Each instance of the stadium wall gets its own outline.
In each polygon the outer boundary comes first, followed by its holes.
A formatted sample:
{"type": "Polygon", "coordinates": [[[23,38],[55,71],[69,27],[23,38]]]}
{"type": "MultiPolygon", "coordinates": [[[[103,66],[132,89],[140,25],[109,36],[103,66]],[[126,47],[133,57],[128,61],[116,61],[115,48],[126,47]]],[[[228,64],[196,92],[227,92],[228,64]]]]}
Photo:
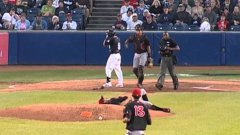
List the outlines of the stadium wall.
{"type": "MultiPolygon", "coordinates": [[[[102,43],[105,37],[105,32],[78,32],[74,31],[66,32],[61,31],[59,32],[52,32],[46,31],[42,32],[34,31],[29,32],[9,32],[8,64],[13,65],[17,64],[22,65],[94,65],[105,65],[109,54],[108,49],[103,47],[102,43]]],[[[203,66],[236,65],[240,65],[239,56],[240,44],[240,33],[234,32],[208,32],[204,33],[194,32],[171,32],[171,37],[177,41],[181,49],[182,50],[176,53],[178,57],[178,65],[203,66]]],[[[121,38],[122,51],[121,49],[122,59],[122,65],[132,65],[133,56],[134,54],[133,47],[130,43],[129,49],[124,47],[124,42],[133,32],[117,32],[117,35],[121,38]]],[[[157,65],[160,57],[159,50],[159,41],[162,37],[162,32],[146,32],[146,33],[150,40],[155,65],[157,65]]]]}

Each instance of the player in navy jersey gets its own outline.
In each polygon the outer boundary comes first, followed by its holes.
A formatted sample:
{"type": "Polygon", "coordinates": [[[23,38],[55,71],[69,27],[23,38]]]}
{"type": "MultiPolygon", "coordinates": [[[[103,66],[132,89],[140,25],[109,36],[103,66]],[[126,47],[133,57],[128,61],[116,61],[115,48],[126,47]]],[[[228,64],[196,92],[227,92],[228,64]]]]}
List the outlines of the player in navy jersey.
{"type": "Polygon", "coordinates": [[[128,103],[125,108],[123,112],[123,122],[126,123],[127,135],[144,135],[147,125],[151,125],[151,119],[149,111],[147,107],[139,100],[141,96],[141,89],[139,88],[134,88],[132,92],[132,96],[134,99],[133,101],[128,103]]]}
{"type": "Polygon", "coordinates": [[[109,47],[110,55],[107,61],[105,69],[106,77],[106,83],[102,85],[104,86],[102,87],[112,87],[111,78],[112,71],[114,70],[118,78],[118,84],[117,82],[116,87],[123,87],[123,76],[121,68],[121,61],[120,48],[121,50],[120,40],[116,35],[114,30],[113,29],[109,29],[106,34],[106,37],[103,43],[103,46],[108,47],[109,47]]]}

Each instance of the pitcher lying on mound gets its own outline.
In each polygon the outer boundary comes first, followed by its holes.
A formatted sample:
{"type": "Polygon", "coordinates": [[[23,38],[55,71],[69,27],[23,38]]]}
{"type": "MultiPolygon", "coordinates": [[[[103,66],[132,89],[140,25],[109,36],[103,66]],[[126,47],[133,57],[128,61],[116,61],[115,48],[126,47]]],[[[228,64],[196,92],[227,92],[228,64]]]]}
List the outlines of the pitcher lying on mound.
{"type": "MultiPolygon", "coordinates": [[[[136,89],[140,89],[141,91],[141,96],[139,100],[149,109],[158,111],[162,111],[165,112],[170,113],[170,108],[165,108],[159,107],[151,103],[148,99],[146,90],[143,88],[134,88],[136,89]]],[[[104,99],[104,98],[102,95],[101,98],[99,100],[99,104],[110,104],[121,105],[125,105],[129,102],[126,102],[127,100],[132,101],[132,98],[127,96],[121,96],[113,98],[108,99],[104,99]]]]}

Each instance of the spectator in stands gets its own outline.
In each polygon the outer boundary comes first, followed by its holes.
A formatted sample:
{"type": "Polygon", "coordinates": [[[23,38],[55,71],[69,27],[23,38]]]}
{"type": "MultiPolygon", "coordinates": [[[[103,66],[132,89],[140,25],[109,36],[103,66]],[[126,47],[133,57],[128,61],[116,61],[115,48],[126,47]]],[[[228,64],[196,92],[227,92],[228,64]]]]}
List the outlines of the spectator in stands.
{"type": "Polygon", "coordinates": [[[7,30],[13,30],[15,26],[16,20],[17,22],[20,18],[19,17],[15,12],[15,8],[14,7],[9,11],[11,12],[7,12],[3,14],[2,19],[3,24],[3,28],[7,30]]]}
{"type": "Polygon", "coordinates": [[[222,15],[220,19],[217,24],[219,32],[220,31],[227,31],[229,29],[230,25],[229,21],[227,20],[226,19],[225,14],[222,14],[222,15]]]}
{"type": "Polygon", "coordinates": [[[125,0],[124,3],[124,4],[125,5],[121,6],[120,13],[122,14],[127,13],[128,9],[131,8],[133,12],[134,8],[134,7],[130,5],[130,0],[125,0]]]}
{"type": "Polygon", "coordinates": [[[68,12],[68,13],[72,11],[74,8],[75,4],[73,3],[76,1],[72,0],[63,0],[64,6],[67,8],[68,12]]]}
{"type": "Polygon", "coordinates": [[[85,11],[85,17],[88,18],[90,14],[90,1],[88,0],[76,0],[76,6],[75,4],[76,8],[84,9],[85,11]]]}
{"type": "Polygon", "coordinates": [[[43,5],[46,5],[47,4],[47,0],[27,0],[29,1],[27,2],[32,4],[29,6],[33,6],[33,8],[37,8],[41,9],[43,5]]]}
{"type": "Polygon", "coordinates": [[[146,15],[152,14],[148,11],[150,10],[145,9],[143,13],[143,18],[144,19],[140,20],[144,22],[147,21],[146,17],[148,16],[146,15]]]}
{"type": "Polygon", "coordinates": [[[0,3],[0,19],[2,17],[4,13],[9,12],[10,12],[11,8],[12,8],[12,4],[10,4],[8,0],[2,0],[2,3],[0,3]]]}
{"type": "Polygon", "coordinates": [[[55,14],[52,18],[52,19],[48,26],[48,30],[61,30],[62,29],[62,25],[60,24],[58,16],[55,16],[55,14]]]}
{"type": "Polygon", "coordinates": [[[30,8],[34,8],[36,3],[36,0],[23,0],[22,2],[24,6],[28,7],[30,10],[30,8]]]}
{"type": "Polygon", "coordinates": [[[234,10],[232,14],[232,20],[230,22],[231,25],[240,25],[240,11],[238,6],[236,6],[235,5],[234,10]]]}
{"type": "Polygon", "coordinates": [[[204,12],[204,8],[200,5],[200,0],[195,0],[195,5],[196,6],[192,7],[191,15],[193,17],[196,13],[198,17],[202,18],[204,12]]]}
{"type": "Polygon", "coordinates": [[[192,18],[190,14],[185,10],[186,8],[183,4],[179,4],[179,10],[176,14],[175,18],[173,19],[175,19],[175,23],[180,23],[180,21],[181,21],[186,24],[188,25],[192,23],[191,22],[192,18]]]}
{"type": "Polygon", "coordinates": [[[203,32],[211,31],[211,26],[207,17],[203,17],[202,22],[200,26],[200,31],[203,32]]]}
{"type": "Polygon", "coordinates": [[[135,13],[133,13],[132,16],[132,20],[128,22],[127,23],[127,30],[135,30],[135,26],[138,24],[142,25],[143,22],[142,21],[138,19],[138,15],[135,13]]]}
{"type": "Polygon", "coordinates": [[[191,16],[192,9],[190,5],[188,4],[188,0],[182,0],[181,3],[182,1],[181,5],[182,3],[185,8],[185,11],[189,13],[191,16]]]}
{"type": "Polygon", "coordinates": [[[36,17],[32,24],[32,30],[47,30],[48,29],[47,22],[46,21],[42,19],[42,14],[43,13],[39,12],[36,17]]]}
{"type": "Polygon", "coordinates": [[[216,28],[217,20],[217,14],[213,11],[212,10],[211,6],[209,5],[207,5],[206,10],[204,13],[203,17],[207,17],[208,18],[208,22],[209,22],[211,26],[211,30],[214,30],[216,28]]]}
{"type": "Polygon", "coordinates": [[[47,4],[42,6],[41,11],[42,15],[45,16],[52,17],[55,13],[55,9],[52,5],[53,0],[52,2],[52,0],[47,0],[47,4]]]}
{"type": "Polygon", "coordinates": [[[114,29],[119,30],[126,30],[127,26],[127,23],[126,22],[122,20],[122,16],[123,15],[119,14],[117,15],[117,19],[113,26],[114,29]]]}
{"type": "Polygon", "coordinates": [[[16,7],[15,5],[16,10],[16,14],[21,15],[21,13],[24,13],[22,12],[27,13],[27,7],[22,4],[22,0],[17,0],[16,7]]]}
{"type": "Polygon", "coordinates": [[[211,5],[212,11],[213,11],[217,14],[217,18],[219,18],[221,14],[220,5],[220,4],[219,0],[211,0],[211,5]]]}
{"type": "Polygon", "coordinates": [[[151,13],[153,13],[158,17],[159,17],[161,13],[162,15],[163,11],[163,6],[162,6],[160,1],[158,0],[154,0],[152,4],[149,9],[150,14],[151,13]]]}
{"type": "Polygon", "coordinates": [[[30,30],[31,29],[30,25],[31,27],[30,22],[30,21],[26,19],[26,13],[22,12],[20,16],[20,20],[17,21],[15,27],[16,30],[30,30]]]}
{"type": "Polygon", "coordinates": [[[53,1],[52,5],[55,9],[59,7],[59,1],[61,0],[53,0],[53,1]]]}
{"type": "Polygon", "coordinates": [[[147,20],[145,22],[144,21],[142,25],[144,30],[154,31],[158,30],[158,28],[157,23],[153,21],[153,16],[150,14],[149,13],[146,17],[147,20]]]}
{"type": "Polygon", "coordinates": [[[130,0],[130,5],[133,6],[134,9],[136,9],[139,4],[139,0],[130,0]]]}
{"type": "Polygon", "coordinates": [[[225,16],[227,21],[228,19],[228,21],[232,20],[232,13],[228,11],[230,10],[228,8],[224,8],[223,13],[225,16]]]}
{"type": "Polygon", "coordinates": [[[67,20],[63,23],[62,30],[76,30],[77,28],[77,23],[76,22],[72,20],[72,15],[73,14],[69,13],[67,15],[67,20]]]}
{"type": "Polygon", "coordinates": [[[129,8],[126,13],[122,14],[122,20],[126,22],[128,24],[131,20],[132,22],[132,19],[133,9],[131,8],[129,8]]]}
{"type": "Polygon", "coordinates": [[[145,6],[146,4],[148,8],[152,5],[153,1],[154,0],[144,0],[145,6]]]}
{"type": "Polygon", "coordinates": [[[144,0],[140,0],[139,2],[139,6],[135,9],[135,13],[137,13],[138,17],[139,20],[143,21],[143,13],[145,9],[147,9],[149,8],[145,5],[144,0]]]}
{"type": "Polygon", "coordinates": [[[201,24],[201,19],[196,12],[193,16],[193,17],[192,21],[190,25],[200,26],[201,24]]]}
{"type": "Polygon", "coordinates": [[[171,25],[172,27],[173,23],[173,14],[169,12],[169,7],[165,6],[164,7],[163,9],[164,13],[159,16],[157,20],[158,25],[159,24],[166,25],[171,25]]]}
{"type": "Polygon", "coordinates": [[[167,0],[167,4],[166,2],[164,6],[167,6],[169,8],[169,12],[174,13],[176,13],[178,8],[178,6],[179,4],[174,2],[174,0],[167,0]]]}
{"type": "Polygon", "coordinates": [[[64,5],[63,1],[60,0],[59,3],[59,7],[55,9],[55,15],[58,16],[59,16],[59,13],[62,13],[67,14],[68,12],[68,10],[64,5]]]}
{"type": "Polygon", "coordinates": [[[222,3],[221,8],[222,12],[226,7],[228,9],[230,13],[232,13],[235,5],[233,4],[232,0],[224,0],[223,5],[222,3]]]}

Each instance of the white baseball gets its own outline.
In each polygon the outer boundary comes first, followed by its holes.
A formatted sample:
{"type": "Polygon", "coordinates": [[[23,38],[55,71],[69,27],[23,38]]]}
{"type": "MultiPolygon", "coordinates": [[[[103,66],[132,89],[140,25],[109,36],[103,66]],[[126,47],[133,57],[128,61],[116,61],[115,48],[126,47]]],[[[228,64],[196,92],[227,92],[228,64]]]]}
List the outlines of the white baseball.
{"type": "Polygon", "coordinates": [[[101,120],[103,119],[102,116],[99,116],[98,119],[101,120]]]}

